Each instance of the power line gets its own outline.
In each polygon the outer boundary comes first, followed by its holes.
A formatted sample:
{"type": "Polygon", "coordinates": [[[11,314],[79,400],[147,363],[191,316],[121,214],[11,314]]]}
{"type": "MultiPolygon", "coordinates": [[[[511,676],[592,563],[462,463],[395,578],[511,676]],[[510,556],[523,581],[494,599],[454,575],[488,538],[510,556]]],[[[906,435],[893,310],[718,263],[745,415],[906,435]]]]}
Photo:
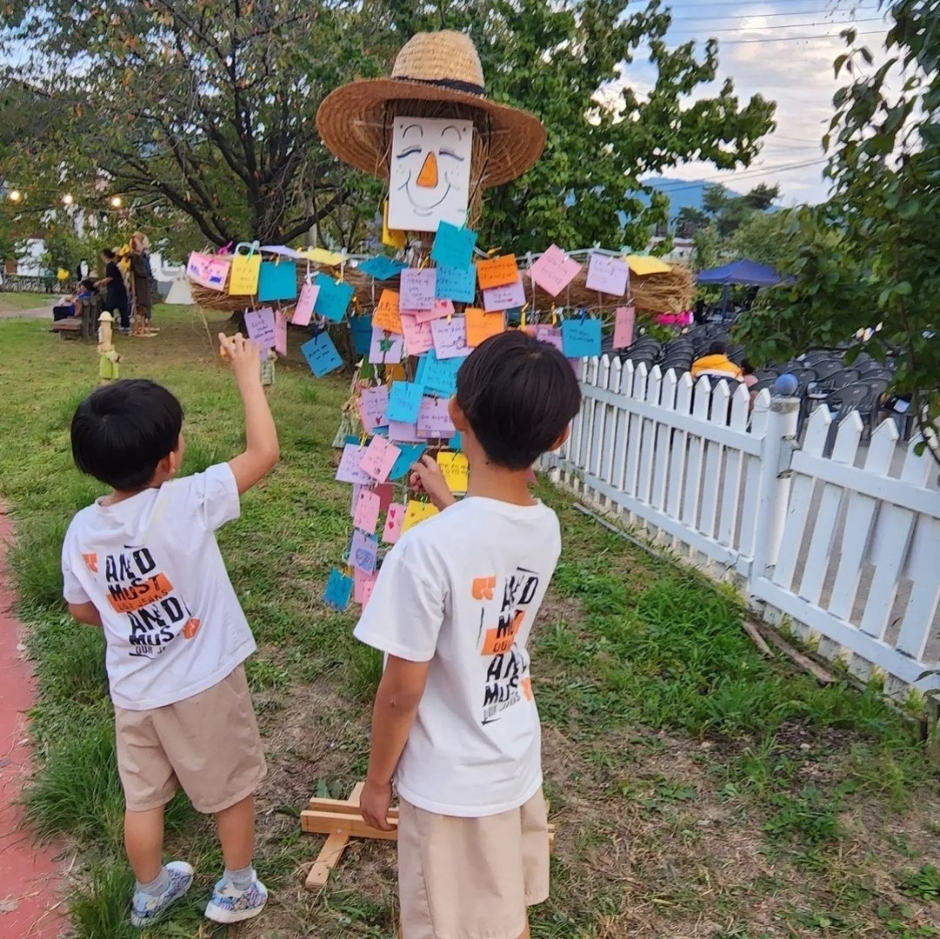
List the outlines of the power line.
{"type": "MultiPolygon", "coordinates": [[[[721,45],[740,44],[763,43],[795,42],[814,41],[828,39],[837,39],[841,36],[832,34],[817,34],[813,36],[805,36],[769,38],[745,39],[721,39],[721,45]]],[[[856,37],[869,36],[884,36],[886,33],[879,31],[857,32],[856,37]]]]}
{"type": "Polygon", "coordinates": [[[709,35],[716,33],[762,31],[777,30],[784,30],[798,28],[809,28],[820,27],[827,28],[834,27],[853,28],[856,24],[884,22],[883,18],[876,17],[858,20],[853,19],[838,23],[832,22],[823,22],[776,24],[761,26],[733,27],[714,29],[705,29],[699,30],[709,35]]]}
{"type": "MultiPolygon", "coordinates": [[[[738,180],[752,178],[776,173],[789,172],[825,164],[828,160],[823,158],[816,160],[758,169],[750,168],[734,174],[733,178],[726,176],[706,177],[685,185],[668,187],[659,190],[668,196],[674,193],[699,188],[702,184],[717,183],[724,183],[735,184],[738,180]]],[[[649,184],[650,180],[644,180],[644,184],[649,184]]]]}
{"type": "Polygon", "coordinates": [[[758,12],[723,16],[693,16],[677,15],[673,17],[673,23],[692,21],[706,21],[711,22],[758,18],[763,19],[787,16],[825,16],[830,15],[834,16],[847,15],[854,17],[857,12],[875,12],[878,7],[857,7],[853,10],[841,10],[831,9],[799,11],[784,11],[769,13],[758,12]]]}

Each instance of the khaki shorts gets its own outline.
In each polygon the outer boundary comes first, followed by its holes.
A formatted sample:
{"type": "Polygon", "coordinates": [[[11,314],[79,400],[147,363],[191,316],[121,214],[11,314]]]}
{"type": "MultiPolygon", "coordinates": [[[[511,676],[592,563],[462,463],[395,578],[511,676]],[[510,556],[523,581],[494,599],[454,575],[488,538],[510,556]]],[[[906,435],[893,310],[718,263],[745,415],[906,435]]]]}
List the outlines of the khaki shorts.
{"type": "Polygon", "coordinates": [[[115,708],[117,760],[127,808],[138,813],[165,806],[181,786],[198,812],[213,814],[230,807],[257,791],[266,774],[265,758],[243,666],[239,666],[225,679],[202,693],[164,707],[140,711],[115,708]]]}
{"type": "Polygon", "coordinates": [[[546,901],[549,891],[549,844],[546,808],[541,790],[522,807],[493,816],[474,818],[457,818],[429,813],[402,801],[400,805],[398,848],[402,939],[517,939],[527,927],[527,907],[546,901]]]}

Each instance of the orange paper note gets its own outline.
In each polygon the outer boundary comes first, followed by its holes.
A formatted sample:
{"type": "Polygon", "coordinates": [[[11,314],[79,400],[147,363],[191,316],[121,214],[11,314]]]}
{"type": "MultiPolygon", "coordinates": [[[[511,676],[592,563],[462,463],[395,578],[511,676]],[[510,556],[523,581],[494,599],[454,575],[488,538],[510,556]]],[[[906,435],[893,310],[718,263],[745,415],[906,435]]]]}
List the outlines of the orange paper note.
{"type": "Polygon", "coordinates": [[[505,327],[504,315],[502,311],[487,312],[478,308],[469,308],[465,310],[466,321],[467,345],[473,348],[477,347],[487,339],[504,331],[505,327]]]}
{"type": "Polygon", "coordinates": [[[373,315],[373,328],[379,328],[400,335],[404,334],[399,309],[400,294],[394,290],[384,289],[381,294],[373,315]]]}
{"type": "Polygon", "coordinates": [[[518,268],[515,255],[507,255],[479,261],[476,264],[479,284],[482,289],[488,289],[516,283],[519,276],[518,268]]]}

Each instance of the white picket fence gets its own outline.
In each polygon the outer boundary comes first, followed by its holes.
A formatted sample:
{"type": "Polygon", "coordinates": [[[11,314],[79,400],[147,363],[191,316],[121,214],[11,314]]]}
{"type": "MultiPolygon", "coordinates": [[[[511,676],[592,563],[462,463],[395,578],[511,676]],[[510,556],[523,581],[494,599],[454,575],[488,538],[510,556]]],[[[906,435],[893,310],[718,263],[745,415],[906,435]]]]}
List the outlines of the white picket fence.
{"type": "Polygon", "coordinates": [[[582,363],[583,404],[565,447],[543,461],[553,478],[599,511],[618,516],[622,523],[719,578],[733,578],[747,593],[753,610],[771,624],[783,623],[830,660],[840,659],[863,681],[879,675],[891,695],[940,687],[940,678],[919,676],[937,666],[940,647],[940,494],[927,486],[938,467],[928,452],[917,456],[915,442],[901,449],[894,421],[883,422],[864,447],[861,416],[853,412],[836,428],[827,409],[819,408],[808,420],[802,445],[796,443],[798,401],[760,393],[751,414],[748,391],[741,386],[732,394],[725,383],[660,372],[606,357],[582,363]],[[831,457],[823,456],[834,437],[831,457]]]}

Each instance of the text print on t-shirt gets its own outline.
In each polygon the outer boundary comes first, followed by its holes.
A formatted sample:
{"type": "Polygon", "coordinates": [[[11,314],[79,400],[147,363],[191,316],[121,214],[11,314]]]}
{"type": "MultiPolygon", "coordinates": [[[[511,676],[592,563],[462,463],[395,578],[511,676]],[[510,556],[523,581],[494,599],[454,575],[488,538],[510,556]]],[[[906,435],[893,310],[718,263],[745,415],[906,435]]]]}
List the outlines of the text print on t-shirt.
{"type": "MultiPolygon", "coordinates": [[[[498,721],[506,710],[519,703],[524,697],[527,702],[532,700],[531,679],[529,673],[529,656],[525,650],[517,646],[516,639],[530,605],[537,595],[540,579],[538,573],[518,567],[516,571],[505,583],[497,624],[491,628],[486,625],[486,607],[481,612],[481,655],[489,658],[482,704],[482,721],[484,725],[498,721]]],[[[485,604],[495,598],[496,577],[475,578],[472,585],[473,598],[485,604]]]]}
{"type": "Polygon", "coordinates": [[[108,603],[116,613],[126,614],[129,630],[128,641],[131,646],[130,656],[151,656],[161,654],[167,645],[181,634],[187,639],[191,639],[199,629],[200,621],[194,618],[185,602],[175,591],[166,574],[158,570],[158,565],[149,548],[125,546],[126,550],[120,554],[107,556],[104,570],[108,593],[108,603]]]}

